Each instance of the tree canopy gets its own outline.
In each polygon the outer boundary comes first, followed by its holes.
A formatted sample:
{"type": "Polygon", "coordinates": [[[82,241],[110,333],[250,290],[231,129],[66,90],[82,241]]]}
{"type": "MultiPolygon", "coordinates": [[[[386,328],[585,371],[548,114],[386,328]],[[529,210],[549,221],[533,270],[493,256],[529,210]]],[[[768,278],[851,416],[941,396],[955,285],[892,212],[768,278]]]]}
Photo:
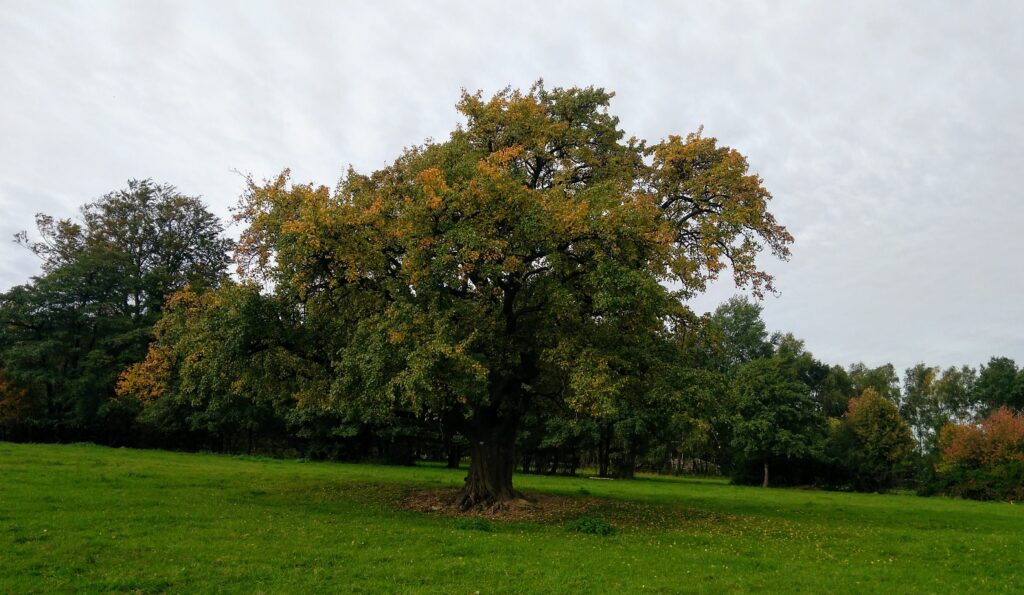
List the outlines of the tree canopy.
{"type": "Polygon", "coordinates": [[[862,395],[850,400],[849,409],[838,423],[830,438],[830,450],[859,489],[882,489],[894,484],[909,462],[915,443],[910,427],[901,415],[896,405],[880,396],[871,388],[867,388],[862,395]]]}
{"type": "Polygon", "coordinates": [[[880,490],[900,485],[987,498],[1011,493],[1020,461],[960,456],[972,442],[987,423],[996,442],[1024,405],[1024,374],[1010,358],[993,358],[980,368],[915,365],[899,375],[893,365],[825,365],[791,332],[769,332],[760,301],[737,295],[708,315],[692,312],[687,302],[723,274],[758,297],[773,290],[771,276],[758,267],[763,251],[785,259],[792,239],[769,211],[771,197],[741,154],[698,132],[651,143],[626,136],[609,110],[612,94],[597,88],[548,89],[539,83],[525,92],[506,89],[491,97],[465,92],[457,106],[464,120],[446,139],[405,149],[392,164],[372,172],[348,171],[336,187],[293,183],[288,172],[266,181],[248,180],[236,214],[242,232],[237,248],[199,199],[145,179],[86,204],[75,219],[37,215],[38,235],[19,233],[16,240],[41,258],[42,274],[0,295],[0,439],[90,441],[105,443],[410,463],[421,458],[444,459],[451,468],[470,455],[469,473],[456,505],[505,507],[514,498],[512,471],[574,474],[581,468],[625,479],[638,471],[727,473],[741,483],[774,483],[880,490]],[[232,256],[240,268],[233,278],[225,270],[232,256]],[[991,482],[991,489],[971,491],[972,482],[991,482]],[[907,455],[907,435],[917,439],[915,452],[907,455]]]}
{"type": "Polygon", "coordinates": [[[769,467],[773,460],[791,460],[810,459],[817,455],[825,432],[825,419],[810,393],[810,387],[800,380],[797,367],[783,355],[755,360],[742,366],[737,373],[735,384],[739,404],[734,432],[734,446],[740,455],[762,465],[762,486],[768,487],[770,479],[769,467]]]}
{"type": "Polygon", "coordinates": [[[223,226],[196,197],[183,196],[171,186],[132,180],[125,189],[110,193],[82,208],[79,219],[59,219],[43,214],[36,215],[39,237],[34,239],[25,231],[15,239],[42,259],[42,274],[0,296],[0,368],[25,396],[27,412],[16,424],[36,438],[96,438],[112,432],[123,437],[134,416],[131,405],[111,400],[118,373],[144,356],[154,322],[159,318],[166,295],[188,286],[215,287],[225,273],[232,242],[221,237],[223,226]]]}
{"type": "Polygon", "coordinates": [[[574,415],[600,415],[625,394],[647,391],[653,346],[685,318],[684,299],[697,293],[729,267],[737,282],[759,293],[772,290],[772,277],[757,266],[756,257],[763,249],[785,259],[792,238],[767,209],[771,196],[740,153],[698,133],[650,143],[626,136],[608,110],[612,94],[596,87],[547,90],[540,82],[526,92],[507,89],[490,98],[464,92],[457,108],[466,120],[444,141],[409,148],[390,166],[367,175],[350,171],[333,192],[328,187],[291,183],[287,172],[264,184],[252,183],[240,206],[239,218],[247,224],[238,250],[247,274],[266,281],[313,317],[334,319],[339,332],[331,397],[382,409],[400,406],[454,422],[468,438],[473,461],[463,497],[464,505],[495,504],[514,497],[511,478],[514,433],[522,416],[542,400],[555,400],[574,415]]]}

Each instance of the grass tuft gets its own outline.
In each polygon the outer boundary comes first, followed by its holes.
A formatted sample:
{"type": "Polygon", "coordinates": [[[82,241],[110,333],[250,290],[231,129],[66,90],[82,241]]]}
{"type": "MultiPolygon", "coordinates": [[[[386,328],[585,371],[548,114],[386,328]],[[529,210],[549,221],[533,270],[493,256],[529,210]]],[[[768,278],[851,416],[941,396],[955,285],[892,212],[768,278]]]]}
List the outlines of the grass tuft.
{"type": "Polygon", "coordinates": [[[602,536],[613,536],[617,531],[608,521],[600,517],[582,517],[566,525],[569,531],[586,534],[602,536]]]}

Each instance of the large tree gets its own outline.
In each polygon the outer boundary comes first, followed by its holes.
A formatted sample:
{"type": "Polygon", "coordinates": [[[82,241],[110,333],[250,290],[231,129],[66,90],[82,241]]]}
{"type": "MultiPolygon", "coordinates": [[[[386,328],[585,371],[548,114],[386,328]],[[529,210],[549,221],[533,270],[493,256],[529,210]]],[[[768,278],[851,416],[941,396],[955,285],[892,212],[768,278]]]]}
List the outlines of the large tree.
{"type": "Polygon", "coordinates": [[[255,437],[272,432],[283,433],[283,421],[297,400],[315,405],[324,388],[324,369],[300,354],[308,352],[301,343],[307,338],[297,335],[294,313],[285,308],[272,296],[264,295],[254,286],[226,282],[216,291],[195,292],[187,289],[176,293],[168,300],[163,316],[154,328],[155,339],[145,360],[126,369],[119,377],[117,393],[138,398],[147,408],[145,422],[164,421],[153,425],[158,432],[179,429],[165,422],[168,417],[186,424],[185,430],[198,431],[216,440],[215,449],[243,442],[248,451],[252,451],[255,437]]]}
{"type": "Polygon", "coordinates": [[[198,287],[214,287],[225,273],[232,242],[221,237],[222,225],[197,198],[183,195],[171,186],[132,180],[125,189],[112,192],[82,207],[78,218],[59,219],[42,213],[36,216],[38,236],[20,232],[16,239],[42,259],[42,274],[0,295],[0,365],[10,382],[28,395],[27,419],[20,419],[36,439],[95,439],[116,443],[115,431],[129,425],[134,412],[122,409],[125,403],[110,402],[119,371],[144,357],[153,323],[158,319],[166,295],[189,284],[198,287]]]}
{"type": "Polygon", "coordinates": [[[79,253],[73,261],[55,268],[26,285],[14,287],[0,296],[0,367],[7,372],[9,382],[26,393],[32,406],[25,411],[30,415],[9,422],[10,426],[20,426],[30,439],[104,439],[90,434],[99,418],[106,417],[102,408],[107,398],[112,396],[115,378],[121,369],[144,355],[148,336],[133,323],[128,303],[131,290],[124,285],[128,265],[123,255],[109,249],[91,248],[79,253]]]}
{"type": "Polygon", "coordinates": [[[521,417],[544,400],[576,414],[601,416],[628,392],[650,390],[651,348],[686,317],[683,302],[729,267],[737,281],[758,293],[772,289],[772,277],[757,266],[756,257],[764,248],[785,259],[792,238],[767,210],[771,196],[740,153],[698,133],[650,144],[626,137],[608,108],[612,94],[597,88],[546,89],[539,83],[525,93],[506,89],[489,99],[465,92],[457,107],[466,120],[445,140],[408,149],[391,165],[366,176],[350,171],[333,192],[327,187],[291,183],[287,174],[249,188],[240,205],[239,218],[247,223],[238,253],[246,273],[267,280],[275,291],[312,319],[337,321],[332,398],[370,410],[409,408],[455,427],[469,440],[471,465],[460,500],[461,506],[498,505],[517,497],[512,484],[516,430],[521,417]]]}
{"type": "Polygon", "coordinates": [[[60,219],[41,213],[36,215],[37,238],[26,232],[17,233],[16,241],[40,257],[44,273],[50,273],[62,267],[76,264],[91,250],[102,249],[116,254],[123,260],[124,274],[122,285],[132,315],[155,318],[163,304],[165,296],[190,284],[195,288],[211,286],[219,281],[229,261],[233,242],[222,236],[223,226],[216,216],[210,213],[200,198],[182,194],[174,186],[146,180],[128,180],[126,188],[111,192],[81,207],[79,217],[60,219]]]}

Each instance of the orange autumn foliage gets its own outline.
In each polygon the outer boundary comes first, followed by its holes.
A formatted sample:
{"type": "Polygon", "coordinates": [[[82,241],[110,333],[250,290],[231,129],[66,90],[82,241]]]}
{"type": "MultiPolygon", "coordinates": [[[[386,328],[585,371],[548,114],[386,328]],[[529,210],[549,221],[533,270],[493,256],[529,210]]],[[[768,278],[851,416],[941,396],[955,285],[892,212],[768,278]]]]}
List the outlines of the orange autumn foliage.
{"type": "Polygon", "coordinates": [[[166,392],[171,370],[171,358],[168,349],[151,343],[146,357],[143,361],[133,364],[120,374],[116,387],[116,392],[118,396],[132,395],[138,398],[144,402],[151,401],[160,397],[166,392]]]}
{"type": "Polygon", "coordinates": [[[974,499],[1018,501],[1024,500],[1024,416],[1003,407],[981,422],[970,424],[947,424],[940,432],[941,457],[935,467],[937,490],[951,495],[974,499]]]}
{"type": "Polygon", "coordinates": [[[940,444],[942,451],[941,471],[960,464],[974,467],[1001,464],[1016,461],[1024,461],[1024,415],[1015,413],[1004,407],[977,424],[947,424],[940,433],[940,444]]]}

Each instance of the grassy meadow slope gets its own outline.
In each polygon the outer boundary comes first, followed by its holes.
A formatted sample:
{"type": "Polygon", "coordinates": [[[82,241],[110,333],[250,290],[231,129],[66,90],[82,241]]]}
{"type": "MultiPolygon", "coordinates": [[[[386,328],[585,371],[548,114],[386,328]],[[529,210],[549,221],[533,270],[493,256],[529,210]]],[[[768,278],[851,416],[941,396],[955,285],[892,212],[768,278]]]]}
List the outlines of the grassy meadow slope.
{"type": "Polygon", "coordinates": [[[568,532],[573,513],[542,521],[498,521],[474,524],[462,519],[405,510],[402,505],[410,491],[458,486],[464,473],[431,466],[403,467],[320,463],[81,446],[0,444],[0,592],[411,592],[480,593],[741,591],[888,592],[1019,591],[1024,589],[1024,509],[1014,505],[892,495],[871,495],[730,486],[721,481],[678,478],[643,478],[633,481],[597,481],[580,478],[516,476],[517,487],[527,493],[560,495],[598,503],[585,514],[607,518],[619,531],[608,537],[568,532]]]}

